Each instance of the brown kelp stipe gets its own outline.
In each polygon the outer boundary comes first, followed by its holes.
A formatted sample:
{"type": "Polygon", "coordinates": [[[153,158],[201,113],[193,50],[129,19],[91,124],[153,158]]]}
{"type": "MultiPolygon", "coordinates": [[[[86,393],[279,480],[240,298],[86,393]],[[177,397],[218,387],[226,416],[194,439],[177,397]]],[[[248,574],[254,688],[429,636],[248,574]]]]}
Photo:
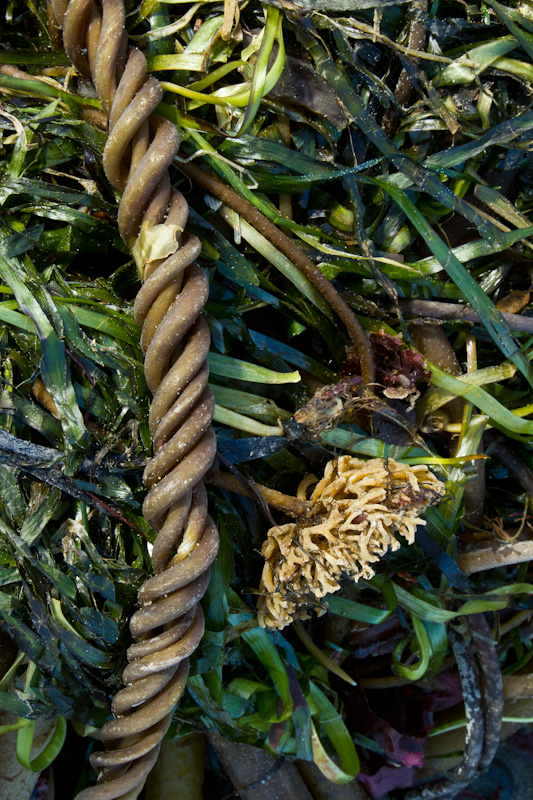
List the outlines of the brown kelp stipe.
{"type": "Polygon", "coordinates": [[[198,239],[182,235],[189,214],[184,196],[171,187],[168,169],[178,150],[179,140],[175,126],[153,114],[163,94],[158,81],[147,76],[146,59],[140,51],[128,46],[123,0],[49,0],[51,27],[63,32],[64,46],[79,74],[91,78],[109,123],[109,136],[104,154],[104,168],[111,183],[122,195],[118,216],[120,235],[135,252],[144,283],[135,303],[135,317],[141,325],[147,383],[154,396],[149,419],[154,452],[143,477],[148,491],[143,508],[146,519],[158,533],[151,555],[155,574],[139,591],[140,609],[133,615],[130,626],[135,642],[128,650],[128,662],[123,678],[126,687],[113,700],[114,719],[104,726],[100,735],[108,751],[94,754],[90,762],[99,773],[99,784],[80,793],[79,800],[136,799],[158,755],[159,745],[171,722],[173,711],[186,685],[190,655],[200,643],[204,626],[200,602],[209,582],[209,568],[218,550],[218,532],[208,513],[203,477],[215,460],[216,444],[211,424],[215,402],[207,385],[206,357],[210,342],[209,328],[201,315],[208,293],[208,280],[194,262],[201,249],[198,239]],[[155,254],[151,242],[165,237],[166,247],[155,254]]]}

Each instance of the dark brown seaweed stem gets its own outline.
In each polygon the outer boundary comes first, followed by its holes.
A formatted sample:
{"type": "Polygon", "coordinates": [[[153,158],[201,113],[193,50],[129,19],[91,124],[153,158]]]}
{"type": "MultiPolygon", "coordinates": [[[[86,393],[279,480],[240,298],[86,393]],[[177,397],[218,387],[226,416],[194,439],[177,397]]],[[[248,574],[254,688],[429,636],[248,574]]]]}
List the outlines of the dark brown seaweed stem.
{"type": "Polygon", "coordinates": [[[273,223],[249,202],[235,193],[232,189],[217,178],[192,163],[179,163],[180,170],[195,183],[201,186],[235,211],[271,242],[302,272],[322,295],[332,309],[342,320],[353,343],[356,347],[361,361],[361,371],[364,384],[371,385],[375,380],[375,369],[370,341],[353,311],[333,285],[322,273],[318,267],[308,258],[297,244],[290,239],[273,223]]]}
{"type": "MultiPolygon", "coordinates": [[[[412,51],[425,51],[427,37],[426,28],[427,0],[413,0],[407,6],[407,17],[410,26],[409,31],[408,48],[412,51]]],[[[413,91],[413,84],[406,69],[402,68],[394,93],[395,98],[400,108],[408,103],[413,91]]],[[[383,116],[383,126],[388,136],[392,137],[396,132],[401,119],[400,111],[396,108],[390,108],[383,116]]]]}
{"type": "Polygon", "coordinates": [[[462,618],[458,623],[450,623],[448,634],[456,661],[461,681],[466,718],[466,741],[462,760],[452,776],[437,779],[406,793],[405,800],[435,800],[454,796],[476,776],[484,747],[484,722],[479,671],[475,659],[470,627],[466,618],[462,618]]]}
{"type": "MultiPolygon", "coordinates": [[[[398,303],[403,314],[413,317],[440,320],[456,320],[477,323],[481,322],[479,315],[471,307],[460,304],[436,301],[400,299],[398,303]]],[[[501,312],[512,330],[520,332],[533,333],[533,317],[505,312],[501,312]]]]}
{"type": "Polygon", "coordinates": [[[483,704],[484,710],[485,732],[483,751],[479,764],[479,770],[487,769],[492,762],[499,744],[501,735],[504,698],[503,689],[503,681],[496,648],[487,619],[485,614],[468,615],[468,620],[476,647],[480,666],[483,684],[483,704]]]}
{"type": "MultiPolygon", "coordinates": [[[[407,14],[410,20],[410,28],[408,44],[409,49],[413,51],[424,51],[426,44],[426,26],[427,0],[414,0],[408,6],[407,14]]],[[[412,82],[405,68],[403,68],[398,80],[395,91],[395,98],[400,106],[405,105],[410,99],[413,89],[412,82]]]]}
{"type": "Polygon", "coordinates": [[[487,446],[490,446],[490,455],[494,455],[508,470],[514,474],[522,486],[528,494],[533,494],[533,472],[516,454],[507,442],[505,436],[492,430],[484,432],[484,439],[487,446]]]}
{"type": "MultiPolygon", "coordinates": [[[[484,514],[486,495],[486,464],[485,460],[474,461],[475,478],[467,482],[464,488],[464,521],[470,527],[478,528],[482,527],[484,514]]],[[[478,446],[477,453],[481,455],[484,454],[483,439],[478,446]]]]}
{"type": "Polygon", "coordinates": [[[257,491],[266,503],[271,506],[288,514],[295,516],[307,516],[310,510],[310,505],[292,496],[286,495],[278,491],[254,482],[248,489],[236,476],[225,472],[221,472],[216,476],[211,477],[205,482],[217,487],[253,498],[253,490],[257,491]]]}

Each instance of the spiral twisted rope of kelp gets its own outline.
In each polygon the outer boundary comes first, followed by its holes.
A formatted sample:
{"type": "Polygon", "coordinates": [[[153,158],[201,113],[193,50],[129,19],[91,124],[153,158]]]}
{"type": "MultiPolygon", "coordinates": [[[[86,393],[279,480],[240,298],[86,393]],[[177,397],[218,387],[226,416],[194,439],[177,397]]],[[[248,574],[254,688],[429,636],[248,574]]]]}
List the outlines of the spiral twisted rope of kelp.
{"type": "Polygon", "coordinates": [[[193,262],[201,250],[198,239],[183,235],[189,209],[183,196],[171,187],[168,169],[178,150],[179,140],[175,126],[154,114],[163,94],[158,81],[148,76],[145,55],[128,45],[123,0],[49,0],[50,22],[63,36],[64,46],[79,74],[91,78],[109,123],[109,135],[104,154],[104,167],[111,184],[123,195],[117,216],[121,237],[136,253],[144,282],[135,302],[135,316],[141,326],[147,384],[154,395],[149,418],[154,454],[143,476],[148,491],[143,508],[144,516],[158,533],[152,556],[154,574],[139,591],[140,609],[132,616],[130,628],[135,641],[128,651],[128,665],[123,674],[125,688],[115,696],[112,707],[115,718],[104,726],[100,735],[108,750],[93,755],[91,762],[99,772],[99,784],[78,794],[78,800],[136,799],[157,757],[161,741],[170,724],[173,711],[186,686],[189,657],[201,641],[204,625],[200,601],[208,585],[210,566],[218,550],[218,532],[208,515],[203,477],[214,461],[217,446],[211,424],[215,403],[207,385],[208,371],[205,363],[211,337],[201,313],[208,294],[208,278],[193,262]],[[152,261],[150,243],[155,226],[156,238],[167,242],[167,249],[152,261]]]}

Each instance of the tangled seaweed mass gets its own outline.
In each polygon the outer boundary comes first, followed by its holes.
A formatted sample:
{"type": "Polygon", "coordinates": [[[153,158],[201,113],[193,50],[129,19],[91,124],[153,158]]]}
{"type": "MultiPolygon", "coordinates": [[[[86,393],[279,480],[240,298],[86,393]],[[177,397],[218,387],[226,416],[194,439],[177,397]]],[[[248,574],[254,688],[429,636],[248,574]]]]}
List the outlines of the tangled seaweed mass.
{"type": "Polygon", "coordinates": [[[338,591],[344,578],[369,580],[375,573],[372,565],[388,552],[400,548],[400,543],[394,534],[399,534],[411,545],[414,541],[417,526],[426,524],[420,516],[426,508],[442,499],[446,487],[424,465],[410,466],[395,461],[377,458],[366,461],[347,456],[328,462],[323,477],[317,484],[310,498],[311,518],[271,528],[262,549],[266,561],[261,579],[258,618],[263,627],[282,629],[295,620],[309,618],[311,609],[322,615],[328,609],[319,602],[326,595],[338,591]]]}

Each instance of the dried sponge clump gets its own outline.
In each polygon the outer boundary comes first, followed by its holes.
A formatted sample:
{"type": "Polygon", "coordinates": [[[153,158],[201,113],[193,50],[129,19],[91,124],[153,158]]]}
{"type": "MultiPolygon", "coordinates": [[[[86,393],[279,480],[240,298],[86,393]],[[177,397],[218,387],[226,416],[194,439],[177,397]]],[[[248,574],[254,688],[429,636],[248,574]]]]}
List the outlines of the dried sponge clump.
{"type": "Polygon", "coordinates": [[[260,585],[261,596],[258,601],[258,619],[261,626],[282,629],[296,619],[307,619],[313,609],[320,615],[327,609],[319,602],[324,596],[339,590],[341,580],[348,577],[355,581],[371,578],[375,573],[372,565],[389,551],[401,547],[394,534],[400,534],[410,544],[414,542],[416,526],[426,524],[420,516],[428,506],[439,501],[444,496],[444,485],[423,465],[413,466],[378,458],[365,461],[347,455],[327,463],[323,479],[319,480],[310,498],[310,513],[307,519],[270,528],[262,549],[265,562],[260,585]]]}

